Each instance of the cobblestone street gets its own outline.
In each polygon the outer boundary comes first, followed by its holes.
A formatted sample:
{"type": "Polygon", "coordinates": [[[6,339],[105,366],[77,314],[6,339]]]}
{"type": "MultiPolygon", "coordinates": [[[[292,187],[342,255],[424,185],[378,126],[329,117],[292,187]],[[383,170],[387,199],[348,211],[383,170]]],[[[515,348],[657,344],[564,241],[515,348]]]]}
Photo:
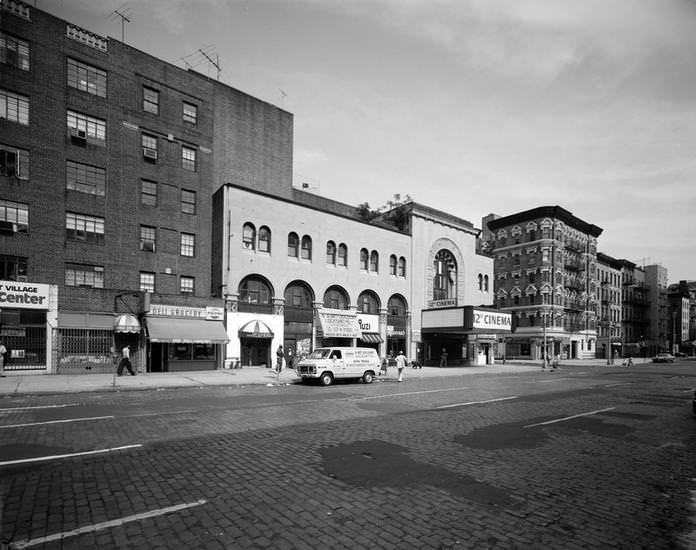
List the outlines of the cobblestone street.
{"type": "Polygon", "coordinates": [[[297,386],[83,395],[47,396],[32,401],[33,406],[71,405],[48,409],[3,409],[2,456],[3,536],[13,548],[467,548],[618,548],[692,548],[687,539],[692,529],[691,491],[696,488],[694,421],[688,392],[696,379],[686,368],[665,371],[574,371],[546,375],[534,372],[504,376],[410,381],[402,385],[388,383],[340,385],[330,388],[297,386]],[[98,454],[18,462],[29,457],[83,453],[92,450],[110,450],[98,454]],[[37,424],[57,415],[83,421],[37,424]]]}

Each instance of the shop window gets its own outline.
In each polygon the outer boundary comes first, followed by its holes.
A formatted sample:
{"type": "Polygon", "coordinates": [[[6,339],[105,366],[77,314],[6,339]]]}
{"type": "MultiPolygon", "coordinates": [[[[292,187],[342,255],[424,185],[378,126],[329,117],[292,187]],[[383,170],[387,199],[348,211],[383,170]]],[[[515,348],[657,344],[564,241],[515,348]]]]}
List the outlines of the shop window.
{"type": "Polygon", "coordinates": [[[181,194],[181,209],[182,213],[194,215],[196,214],[196,192],[182,189],[181,194]]]}
{"type": "Polygon", "coordinates": [[[107,85],[107,73],[99,68],[71,58],[67,58],[67,85],[71,87],[99,97],[106,97],[107,85]]]}
{"type": "Polygon", "coordinates": [[[66,162],[66,188],[72,190],[99,196],[105,196],[106,174],[105,169],[68,160],[66,162]]]}
{"type": "Polygon", "coordinates": [[[378,299],[374,293],[370,291],[366,291],[361,293],[358,299],[358,308],[361,313],[370,314],[379,314],[379,303],[378,299]]]}
{"type": "Polygon", "coordinates": [[[363,248],[360,252],[360,269],[364,271],[368,270],[369,257],[369,253],[367,249],[363,248]]]}
{"type": "Polygon", "coordinates": [[[0,144],[0,175],[21,180],[27,180],[29,177],[29,151],[0,144]]]}
{"type": "Polygon", "coordinates": [[[404,257],[400,257],[398,261],[398,276],[401,277],[406,277],[406,260],[404,257]]]}
{"type": "Polygon", "coordinates": [[[157,115],[159,114],[159,91],[149,87],[143,86],[143,111],[151,113],[157,115]]]}
{"type": "Polygon", "coordinates": [[[140,272],[139,277],[139,290],[146,292],[154,293],[156,288],[155,283],[155,273],[149,272],[140,272]]]}
{"type": "Polygon", "coordinates": [[[187,276],[180,276],[180,294],[194,294],[195,288],[195,278],[187,276]]]}
{"type": "Polygon", "coordinates": [[[104,288],[104,267],[95,265],[87,265],[68,263],[65,266],[65,286],[78,287],[104,288]]]}
{"type": "Polygon", "coordinates": [[[69,212],[66,212],[66,237],[68,240],[89,242],[89,243],[104,244],[104,220],[103,218],[69,212]]]}
{"type": "Polygon", "coordinates": [[[304,309],[311,309],[313,300],[312,293],[306,285],[299,283],[293,283],[286,288],[284,297],[285,299],[285,308],[290,307],[304,309]]]}
{"type": "Polygon", "coordinates": [[[157,183],[152,181],[146,180],[141,180],[141,204],[148,206],[157,206],[157,183]]]}
{"type": "Polygon", "coordinates": [[[312,261],[312,241],[310,236],[306,235],[302,237],[301,246],[301,256],[303,260],[312,261]]]}
{"type": "Polygon", "coordinates": [[[379,256],[377,252],[378,251],[372,251],[370,255],[370,271],[373,272],[377,273],[379,270],[379,256]]]}
{"type": "Polygon", "coordinates": [[[214,344],[197,344],[177,343],[177,344],[168,344],[168,357],[169,361],[194,361],[198,360],[205,361],[210,361],[215,359],[215,353],[214,344]]]}
{"type": "Polygon", "coordinates": [[[407,310],[405,301],[401,297],[397,296],[393,296],[389,299],[387,308],[388,310],[388,314],[393,316],[404,317],[406,316],[406,312],[407,310]]]}
{"type": "Polygon", "coordinates": [[[269,228],[265,226],[261,226],[259,230],[259,234],[258,241],[259,252],[271,253],[271,232],[269,228]]]}
{"type": "Polygon", "coordinates": [[[181,233],[180,248],[180,252],[181,256],[191,257],[195,257],[195,234],[181,233]]]}
{"type": "Polygon", "coordinates": [[[242,235],[242,239],[243,247],[249,250],[255,250],[256,236],[256,230],[254,225],[250,223],[245,223],[243,227],[242,235]]]}
{"type": "Polygon", "coordinates": [[[260,277],[256,276],[249,276],[242,281],[239,287],[239,304],[245,304],[262,305],[271,306],[273,294],[270,285],[260,277]]]}
{"type": "Polygon", "coordinates": [[[2,63],[17,68],[21,70],[28,71],[30,67],[30,49],[29,42],[0,31],[0,63],[2,63]]]}
{"type": "Polygon", "coordinates": [[[0,200],[0,234],[9,235],[17,233],[28,233],[28,228],[29,207],[27,203],[22,203],[6,200],[0,200]]]}
{"type": "Polygon", "coordinates": [[[27,258],[23,257],[7,255],[0,255],[0,280],[19,281],[27,281],[27,258]]]}
{"type": "Polygon", "coordinates": [[[156,252],[156,228],[154,227],[140,225],[140,250],[148,252],[156,252]]]}
{"type": "Polygon", "coordinates": [[[348,256],[347,246],[342,242],[338,247],[338,256],[337,265],[341,267],[347,267],[347,254],[348,256]]]}
{"type": "Polygon", "coordinates": [[[0,88],[0,118],[23,125],[29,125],[29,98],[23,95],[14,93],[0,88]]]}
{"type": "Polygon", "coordinates": [[[291,231],[288,236],[288,257],[299,258],[299,238],[297,234],[291,231]]]}
{"type": "Polygon", "coordinates": [[[326,263],[330,265],[336,265],[336,244],[332,241],[328,241],[326,247],[326,263]]]}
{"type": "Polygon", "coordinates": [[[183,102],[183,110],[182,108],[183,116],[183,121],[191,125],[196,126],[197,124],[197,118],[198,110],[196,105],[187,102],[183,102]]]}

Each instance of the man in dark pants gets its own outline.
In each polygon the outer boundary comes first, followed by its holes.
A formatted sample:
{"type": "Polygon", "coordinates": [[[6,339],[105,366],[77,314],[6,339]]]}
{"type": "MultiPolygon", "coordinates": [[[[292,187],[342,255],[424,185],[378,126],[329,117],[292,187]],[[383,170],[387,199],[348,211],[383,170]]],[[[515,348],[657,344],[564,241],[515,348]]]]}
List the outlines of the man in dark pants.
{"type": "Polygon", "coordinates": [[[127,368],[131,375],[135,377],[135,373],[132,367],[130,360],[130,346],[126,345],[122,350],[122,358],[119,364],[117,371],[117,376],[122,376],[123,367],[127,368]]]}

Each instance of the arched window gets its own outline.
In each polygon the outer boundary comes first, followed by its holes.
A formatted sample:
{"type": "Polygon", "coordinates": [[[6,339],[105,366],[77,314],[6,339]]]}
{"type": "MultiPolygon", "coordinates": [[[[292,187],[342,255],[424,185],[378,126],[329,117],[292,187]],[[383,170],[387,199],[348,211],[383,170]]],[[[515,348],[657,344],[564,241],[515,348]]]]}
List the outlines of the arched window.
{"type": "Polygon", "coordinates": [[[389,263],[390,267],[390,275],[392,275],[396,276],[397,274],[397,258],[393,253],[390,257],[389,263]]]}
{"type": "Polygon", "coordinates": [[[242,280],[239,286],[239,305],[240,311],[247,311],[251,310],[256,311],[256,308],[249,308],[243,306],[265,306],[272,307],[273,292],[270,286],[261,276],[251,275],[242,280]]]}
{"type": "Polygon", "coordinates": [[[387,309],[388,315],[393,316],[402,317],[406,316],[407,309],[406,304],[403,298],[397,295],[393,295],[393,296],[389,298],[387,309]]]}
{"type": "Polygon", "coordinates": [[[360,269],[366,271],[368,270],[369,253],[367,249],[363,248],[360,252],[360,269]]]}
{"type": "Polygon", "coordinates": [[[258,245],[259,251],[269,253],[271,252],[271,232],[269,228],[265,226],[261,226],[259,230],[258,245]]]}
{"type": "Polygon", "coordinates": [[[250,250],[255,250],[256,236],[256,230],[254,225],[250,223],[245,223],[243,227],[242,239],[243,243],[243,247],[250,250]]]}
{"type": "Polygon", "coordinates": [[[290,284],[286,288],[284,296],[285,300],[285,308],[307,309],[312,310],[313,296],[311,291],[307,285],[298,281],[290,284]]]}
{"type": "Polygon", "coordinates": [[[326,247],[326,263],[332,265],[336,265],[336,244],[332,241],[328,241],[326,247]]]}
{"type": "Polygon", "coordinates": [[[312,261],[312,241],[310,236],[306,235],[302,237],[301,246],[301,257],[303,260],[312,261]]]}
{"type": "Polygon", "coordinates": [[[367,290],[362,292],[359,296],[358,301],[358,311],[362,313],[369,314],[379,314],[379,300],[375,293],[371,291],[367,290]]]}
{"type": "Polygon", "coordinates": [[[482,274],[478,274],[478,289],[479,291],[483,291],[483,276],[482,274]]]}
{"type": "Polygon", "coordinates": [[[291,231],[288,236],[288,257],[299,258],[299,238],[297,234],[291,231]]]}
{"type": "Polygon", "coordinates": [[[484,282],[484,291],[487,292],[489,291],[489,276],[485,274],[483,284],[484,282]]]}
{"type": "Polygon", "coordinates": [[[370,271],[377,273],[378,271],[378,263],[379,257],[377,251],[373,250],[370,255],[370,271]]]}
{"type": "Polygon", "coordinates": [[[324,307],[334,309],[340,309],[344,310],[348,309],[349,301],[347,293],[339,286],[332,286],[324,293],[323,303],[324,307]]]}
{"type": "Polygon", "coordinates": [[[341,243],[338,247],[338,264],[336,265],[343,267],[347,267],[347,254],[348,256],[347,246],[343,243],[341,243]]]}
{"type": "Polygon", "coordinates": [[[456,297],[457,265],[455,259],[449,250],[443,249],[437,253],[434,261],[435,275],[433,279],[433,300],[442,300],[456,297]]]}
{"type": "Polygon", "coordinates": [[[400,257],[398,263],[398,276],[401,277],[406,277],[406,260],[404,257],[400,257]]]}

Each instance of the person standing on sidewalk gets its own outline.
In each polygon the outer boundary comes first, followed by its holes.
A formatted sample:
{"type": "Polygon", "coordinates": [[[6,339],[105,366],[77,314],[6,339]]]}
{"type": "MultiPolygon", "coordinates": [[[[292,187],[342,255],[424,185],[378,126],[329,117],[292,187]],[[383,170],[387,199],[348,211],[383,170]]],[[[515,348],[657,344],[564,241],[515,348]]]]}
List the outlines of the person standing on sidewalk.
{"type": "Polygon", "coordinates": [[[398,382],[403,382],[403,369],[405,368],[407,361],[404,355],[403,351],[399,351],[399,353],[396,359],[396,364],[398,371],[398,382]]]}
{"type": "Polygon", "coordinates": [[[126,345],[122,350],[122,358],[119,364],[117,372],[117,376],[122,376],[122,373],[125,366],[132,376],[136,376],[132,366],[130,359],[130,345],[126,345]]]}
{"type": "Polygon", "coordinates": [[[276,369],[279,374],[282,370],[284,356],[283,347],[284,346],[280,345],[279,346],[276,352],[277,360],[276,369]]]}
{"type": "Polygon", "coordinates": [[[4,369],[5,361],[5,357],[7,353],[7,349],[1,340],[0,341],[0,377],[5,377],[4,369]]]}

